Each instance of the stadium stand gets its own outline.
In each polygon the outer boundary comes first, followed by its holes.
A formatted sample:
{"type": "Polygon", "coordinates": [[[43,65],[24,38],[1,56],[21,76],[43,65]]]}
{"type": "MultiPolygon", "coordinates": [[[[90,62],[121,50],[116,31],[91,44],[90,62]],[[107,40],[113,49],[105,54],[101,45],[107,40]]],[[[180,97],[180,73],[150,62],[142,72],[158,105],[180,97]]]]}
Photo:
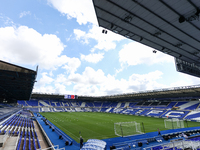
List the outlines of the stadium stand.
{"type": "MultiPolygon", "coordinates": [[[[38,112],[96,112],[113,113],[131,115],[146,116],[150,117],[171,118],[176,118],[191,121],[199,121],[200,119],[199,107],[200,103],[198,98],[190,98],[190,100],[174,98],[150,100],[141,100],[127,99],[125,100],[121,99],[113,100],[109,101],[108,99],[100,101],[88,99],[84,100],[76,100],[52,98],[45,99],[45,97],[40,99],[34,98],[30,100],[19,100],[17,105],[8,104],[0,103],[0,135],[4,135],[3,136],[0,141],[0,145],[6,145],[8,137],[18,137],[15,147],[20,150],[31,149],[40,149],[44,146],[41,142],[40,132],[37,131],[35,125],[34,125],[31,112],[35,113],[35,118],[40,125],[41,130],[45,130],[49,132],[41,122],[37,120],[43,117],[38,112]],[[22,112],[22,108],[24,109],[22,112]]],[[[163,136],[158,136],[154,133],[149,133],[149,135],[139,135],[138,140],[130,139],[121,143],[116,141],[111,143],[112,142],[104,140],[105,144],[111,146],[115,146],[115,149],[139,149],[143,146],[137,144],[139,143],[148,148],[151,144],[153,145],[165,142],[168,136],[171,139],[183,138],[182,133],[185,133],[189,138],[195,136],[192,140],[197,142],[199,134],[199,128],[183,128],[183,130],[174,129],[171,133],[162,131],[163,136]]],[[[71,145],[72,149],[79,146],[74,140],[63,132],[56,126],[50,122],[46,120],[47,125],[50,127],[50,131],[55,133],[59,137],[60,137],[65,144],[67,146],[71,145]]],[[[82,149],[105,149],[105,147],[99,147],[98,143],[87,141],[82,149]]],[[[151,149],[158,149],[164,146],[162,145],[157,147],[151,146],[151,149]]],[[[111,147],[106,147],[107,150],[111,147]]]]}
{"type": "MultiPolygon", "coordinates": [[[[80,101],[72,102],[67,100],[63,101],[51,100],[53,101],[45,100],[32,100],[28,102],[26,101],[18,101],[18,104],[23,105],[23,106],[28,108],[30,111],[35,112],[89,112],[98,112],[117,113],[133,115],[141,115],[154,117],[169,118],[175,118],[193,120],[199,120],[198,114],[199,115],[198,111],[199,101],[193,101],[185,102],[187,101],[171,102],[140,102],[136,103],[124,102],[123,103],[119,102],[84,102],[80,101]],[[174,107],[178,109],[176,110],[172,110],[174,107]],[[129,109],[132,108],[134,109],[129,109]]],[[[6,110],[2,112],[5,112],[10,109],[4,109],[6,110]]],[[[7,114],[9,113],[4,113],[7,114]]]]}
{"type": "MultiPolygon", "coordinates": [[[[200,92],[200,85],[190,86],[144,91],[118,95],[112,95],[94,98],[89,96],[79,96],[80,100],[65,100],[63,95],[33,94],[31,95],[37,72],[32,70],[21,67],[1,61],[0,62],[0,81],[1,85],[0,92],[0,101],[5,103],[0,103],[0,137],[0,148],[6,144],[12,136],[16,136],[18,139],[13,149],[21,150],[30,149],[40,149],[44,148],[38,130],[44,128],[47,131],[46,126],[42,123],[47,123],[54,131],[48,132],[50,134],[56,134],[62,138],[66,145],[70,144],[74,146],[73,140],[65,134],[57,127],[48,121],[38,122],[43,118],[38,112],[56,112],[60,111],[73,112],[80,112],[85,111],[94,112],[117,113],[131,115],[141,115],[153,117],[170,118],[176,118],[186,120],[200,121],[200,110],[199,106],[200,92]],[[18,99],[18,105],[26,109],[23,112],[21,108],[6,103],[16,103],[18,99]],[[41,123],[43,128],[35,129],[41,123]],[[31,114],[27,109],[34,113],[35,117],[31,114]],[[30,101],[30,95],[32,98],[30,101]]],[[[112,31],[130,39],[134,40],[152,47],[157,50],[175,57],[177,70],[191,75],[199,77],[199,41],[198,32],[200,27],[198,22],[199,18],[199,2],[195,1],[160,1],[153,3],[150,1],[119,1],[93,0],[93,4],[99,25],[107,30],[112,31]]],[[[94,139],[88,140],[84,145],[82,150],[102,149],[145,150],[157,150],[161,149],[172,150],[200,150],[200,131],[199,127],[186,128],[162,131],[162,136],[158,136],[156,132],[139,135],[134,136],[134,137],[98,140],[94,139]],[[119,141],[123,139],[123,142],[119,141]]],[[[66,147],[70,150],[75,148],[66,147]]]]}
{"type": "MultiPolygon", "coordinates": [[[[40,112],[99,112],[112,113],[132,115],[147,116],[151,117],[170,118],[174,118],[192,120],[198,121],[200,119],[198,110],[199,102],[198,100],[194,101],[171,101],[144,102],[116,101],[118,102],[106,101],[99,102],[95,101],[84,101],[78,100],[74,101],[70,100],[44,100],[46,99],[40,100],[33,99],[29,102],[23,101],[19,101],[19,103],[29,110],[35,113],[40,112]]],[[[184,138],[180,136],[183,132],[189,136],[187,137],[191,137],[194,135],[199,135],[194,133],[197,129],[193,130],[189,129],[188,131],[176,131],[179,129],[174,129],[173,133],[167,133],[162,136],[158,136],[154,134],[154,137],[148,136],[149,137],[138,138],[138,140],[128,140],[124,142],[120,142],[109,144],[109,148],[105,148],[108,149],[112,149],[112,145],[117,149],[125,149],[129,150],[131,149],[138,150],[142,147],[146,147],[146,149],[158,149],[163,148],[163,143],[168,142],[167,137],[170,137],[170,140],[175,139],[179,139],[184,138]],[[159,146],[152,146],[157,145],[159,146]]],[[[66,146],[73,145],[77,145],[69,136],[64,133],[57,127],[51,123],[52,122],[47,121],[48,126],[50,126],[51,130],[56,133],[56,135],[62,139],[66,146]]],[[[19,147],[23,147],[24,142],[23,139],[26,134],[27,141],[25,142],[30,143],[32,136],[28,135],[33,133],[30,129],[30,133],[23,127],[26,126],[22,124],[24,132],[19,132],[24,135],[21,138],[21,143],[19,147]]],[[[82,148],[83,150],[90,149],[106,149],[99,146],[96,142],[95,144],[87,141],[82,148]]],[[[37,133],[33,131],[35,135],[35,139],[32,143],[33,147],[38,147],[40,146],[38,142],[37,133]]],[[[19,130],[15,127],[13,127],[14,135],[19,130]]],[[[15,124],[18,125],[17,121],[10,123],[10,127],[15,124]]],[[[165,145],[165,148],[170,146],[165,145]]]]}
{"type": "Polygon", "coordinates": [[[96,149],[101,150],[105,150],[106,146],[106,142],[102,140],[96,139],[89,139],[83,146],[81,149],[81,150],[96,149]]]}
{"type": "MultiPolygon", "coordinates": [[[[33,99],[29,101],[24,101],[22,100],[18,101],[18,104],[27,110],[22,112],[19,110],[22,108],[13,107],[13,109],[8,109],[10,108],[4,106],[0,111],[3,117],[6,113],[7,117],[2,118],[0,126],[0,133],[7,135],[19,136],[18,143],[17,141],[16,149],[40,149],[41,145],[38,134],[36,131],[32,120],[27,118],[31,118],[31,115],[29,111],[36,113],[35,117],[42,117],[38,112],[97,112],[114,113],[132,115],[137,115],[153,117],[170,118],[174,118],[192,120],[196,121],[200,120],[198,108],[199,104],[199,101],[176,101],[142,102],[131,102],[127,101],[119,102],[121,101],[113,102],[109,101],[105,102],[104,101],[100,102],[83,101],[79,100],[74,101],[70,100],[47,100],[43,99],[41,100],[33,99]],[[15,111],[15,115],[11,114],[15,111]],[[176,108],[176,110],[173,109],[176,108]]],[[[142,143],[143,147],[150,147],[151,143],[153,145],[165,142],[165,136],[174,136],[170,139],[182,138],[178,136],[183,132],[175,131],[173,133],[162,136],[155,136],[150,138],[146,138],[135,140],[129,140],[122,143],[114,143],[115,149],[137,149],[141,147],[137,143],[142,143]]],[[[51,126],[51,131],[54,130],[55,134],[62,139],[66,146],[72,145],[77,146],[73,139],[60,130],[60,129],[53,124],[51,122],[47,121],[48,126],[51,126]]],[[[96,143],[89,142],[87,141],[82,148],[83,150],[90,149],[106,149],[101,147],[96,143]]],[[[184,133],[191,137],[199,134],[194,134],[195,130],[190,130],[184,133]]],[[[158,149],[163,147],[163,144],[157,146],[151,146],[152,149],[158,149]]],[[[197,141],[198,137],[194,137],[192,141],[197,141]]]]}

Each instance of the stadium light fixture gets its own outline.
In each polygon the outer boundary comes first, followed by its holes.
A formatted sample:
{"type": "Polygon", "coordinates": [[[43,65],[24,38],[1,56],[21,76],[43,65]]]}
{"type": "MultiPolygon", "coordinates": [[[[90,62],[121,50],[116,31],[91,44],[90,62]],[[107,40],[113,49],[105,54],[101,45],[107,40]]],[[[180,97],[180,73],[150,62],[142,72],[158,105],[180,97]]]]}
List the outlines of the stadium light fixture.
{"type": "Polygon", "coordinates": [[[183,44],[181,43],[179,43],[175,45],[175,47],[179,48],[177,49],[182,48],[183,44]]]}
{"type": "Polygon", "coordinates": [[[118,31],[117,30],[113,30],[113,32],[118,33],[118,31]]]}
{"type": "Polygon", "coordinates": [[[185,18],[184,16],[180,16],[179,21],[179,23],[182,23],[186,21],[191,21],[189,22],[196,20],[200,21],[199,20],[199,17],[200,11],[198,8],[195,14],[190,16],[191,17],[185,18]]]}
{"type": "Polygon", "coordinates": [[[125,35],[126,38],[130,38],[130,36],[129,35],[125,35]]]}
{"type": "Polygon", "coordinates": [[[141,37],[139,41],[141,42],[143,39],[143,37],[141,37]]]}
{"type": "Polygon", "coordinates": [[[128,15],[123,19],[123,20],[128,23],[132,21],[132,16],[128,15]]]}
{"type": "Polygon", "coordinates": [[[107,30],[103,29],[102,32],[103,34],[107,34],[107,30]]]}
{"type": "Polygon", "coordinates": [[[179,20],[179,24],[180,23],[186,22],[184,21],[186,20],[184,16],[180,16],[179,20]]]}
{"type": "Polygon", "coordinates": [[[161,34],[161,32],[156,32],[154,35],[154,36],[159,37],[161,34]]]}
{"type": "Polygon", "coordinates": [[[156,38],[154,39],[157,40],[159,39],[157,38],[161,36],[161,32],[157,32],[152,35],[156,38]]]}
{"type": "Polygon", "coordinates": [[[198,11],[193,15],[187,18],[187,22],[188,21],[200,20],[199,19],[200,10],[196,10],[198,11]]]}

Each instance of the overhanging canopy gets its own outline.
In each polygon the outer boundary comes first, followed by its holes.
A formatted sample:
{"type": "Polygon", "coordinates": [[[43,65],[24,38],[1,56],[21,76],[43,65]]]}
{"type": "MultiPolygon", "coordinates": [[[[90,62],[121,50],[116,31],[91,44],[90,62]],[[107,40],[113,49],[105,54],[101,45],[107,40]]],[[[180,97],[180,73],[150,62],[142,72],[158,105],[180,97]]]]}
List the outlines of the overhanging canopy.
{"type": "Polygon", "coordinates": [[[200,77],[200,68],[199,70],[200,62],[200,23],[199,19],[200,11],[200,0],[93,0],[94,7],[96,12],[97,19],[100,26],[104,28],[112,31],[125,37],[141,43],[151,47],[159,51],[172,56],[178,59],[185,61],[184,63],[178,64],[177,71],[187,73],[196,76],[200,77]],[[190,63],[189,65],[186,63],[190,63]]]}
{"type": "Polygon", "coordinates": [[[12,64],[2,61],[0,61],[0,101],[3,102],[15,103],[18,100],[29,100],[30,98],[34,83],[35,83],[36,76],[37,72],[29,69],[25,68],[12,64]]]}

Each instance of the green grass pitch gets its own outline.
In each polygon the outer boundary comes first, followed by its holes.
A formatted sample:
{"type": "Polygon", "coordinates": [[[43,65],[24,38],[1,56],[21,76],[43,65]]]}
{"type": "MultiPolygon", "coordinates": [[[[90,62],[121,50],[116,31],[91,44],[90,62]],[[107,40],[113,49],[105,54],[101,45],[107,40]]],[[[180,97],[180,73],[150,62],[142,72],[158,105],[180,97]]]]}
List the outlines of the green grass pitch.
{"type": "MultiPolygon", "coordinates": [[[[142,122],[144,125],[145,133],[157,131],[157,127],[158,128],[162,131],[163,130],[167,130],[165,127],[163,118],[155,118],[139,116],[130,115],[116,114],[109,113],[87,112],[47,112],[43,113],[39,113],[44,116],[55,125],[64,132],[78,142],[79,142],[80,132],[86,142],[89,139],[103,139],[117,137],[114,132],[114,123],[119,122],[127,122],[136,121],[137,123],[141,123],[141,129],[143,133],[144,131],[143,132],[142,122]]],[[[200,126],[200,123],[196,122],[188,122],[188,127],[200,126]]],[[[185,122],[185,127],[187,127],[187,125],[185,122]]]]}

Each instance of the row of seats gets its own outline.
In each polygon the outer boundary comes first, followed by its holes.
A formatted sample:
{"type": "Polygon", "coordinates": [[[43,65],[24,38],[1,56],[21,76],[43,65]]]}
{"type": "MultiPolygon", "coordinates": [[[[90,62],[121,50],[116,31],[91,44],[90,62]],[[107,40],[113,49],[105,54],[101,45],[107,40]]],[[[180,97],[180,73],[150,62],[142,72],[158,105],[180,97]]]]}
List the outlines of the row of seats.
{"type": "Polygon", "coordinates": [[[41,148],[37,134],[35,130],[35,127],[33,122],[30,118],[26,118],[31,116],[30,112],[26,111],[19,111],[19,112],[5,119],[5,121],[0,122],[0,133],[16,135],[20,134],[16,150],[22,149],[24,150],[29,149],[29,150],[33,149],[30,147],[34,147],[34,150],[39,149],[41,148]],[[36,146],[37,144],[37,148],[36,146]]]}
{"type": "Polygon", "coordinates": [[[27,106],[47,107],[53,106],[54,107],[106,107],[106,108],[110,107],[117,108],[115,107],[126,108],[153,108],[168,109],[174,107],[178,107],[182,109],[180,110],[192,110],[197,109],[199,105],[199,101],[183,102],[91,102],[73,101],[65,100],[67,101],[45,100],[32,100],[28,101],[18,101],[19,106],[20,105],[27,106]]]}
{"type": "MultiPolygon", "coordinates": [[[[189,115],[190,111],[173,110],[157,109],[145,109],[137,108],[133,109],[127,108],[129,109],[123,108],[62,108],[63,110],[63,112],[99,112],[116,113],[122,114],[135,115],[142,115],[152,117],[173,118],[183,119],[188,115],[189,115]]],[[[52,110],[53,108],[46,108],[46,111],[43,112],[57,112],[52,110]]],[[[30,110],[32,111],[31,107],[30,110]]],[[[42,108],[37,108],[40,109],[42,108]]]]}
{"type": "MultiPolygon", "coordinates": [[[[182,140],[186,138],[186,139],[196,141],[200,141],[200,137],[199,132],[200,134],[200,129],[195,129],[193,130],[188,130],[176,132],[162,135],[163,136],[157,136],[150,138],[143,139],[133,140],[132,141],[128,140],[124,142],[114,143],[112,147],[111,145],[111,149],[136,149],[143,146],[143,145],[147,145],[151,142],[155,142],[162,143],[164,141],[168,141],[170,139],[171,142],[174,139],[176,139],[175,141],[180,141],[178,139],[182,140]]],[[[163,144],[158,144],[160,145],[146,147],[145,149],[148,150],[158,150],[163,149],[163,144]]],[[[171,148],[165,147],[165,149],[169,149],[171,148]]]]}
{"type": "Polygon", "coordinates": [[[54,100],[50,101],[46,100],[31,100],[29,101],[18,101],[18,104],[25,106],[34,106],[43,107],[43,106],[47,107],[51,106],[56,107],[66,107],[64,106],[71,107],[104,107],[109,108],[107,107],[120,108],[152,108],[169,109],[175,107],[177,107],[181,109],[182,110],[194,110],[198,108],[200,103],[198,102],[200,101],[193,101],[185,102],[187,101],[181,102],[141,102],[91,102],[73,101],[58,101],[54,100]]]}
{"type": "Polygon", "coordinates": [[[185,140],[181,139],[179,140],[172,142],[174,143],[167,144],[159,145],[152,147],[144,148],[147,150],[164,150],[162,149],[169,150],[175,150],[192,149],[200,150],[200,145],[199,141],[200,141],[198,138],[196,141],[192,140],[185,140]]]}
{"type": "Polygon", "coordinates": [[[23,146],[23,150],[26,150],[26,146],[28,143],[28,149],[31,150],[31,141],[33,141],[33,146],[34,150],[38,149],[36,147],[35,139],[37,142],[37,144],[39,149],[41,148],[38,137],[36,131],[35,133],[36,139],[34,138],[34,134],[33,129],[31,130],[23,127],[22,132],[21,130],[20,137],[18,143],[17,150],[19,150],[21,146],[22,148],[23,146]],[[22,142],[22,138],[24,142],[23,144],[22,142]],[[27,144],[27,140],[28,138],[28,142],[27,144]]]}
{"type": "Polygon", "coordinates": [[[86,150],[90,149],[91,150],[92,149],[105,150],[106,146],[106,142],[101,140],[95,139],[89,139],[83,146],[81,149],[82,150],[86,150]]]}
{"type": "Polygon", "coordinates": [[[15,115],[9,119],[0,126],[0,133],[4,131],[4,133],[8,132],[10,134],[12,133],[13,135],[16,134],[18,135],[21,128],[21,127],[25,127],[34,128],[34,125],[32,120],[19,116],[15,115]]]}
{"type": "MultiPolygon", "coordinates": [[[[39,141],[38,136],[36,132],[34,124],[32,120],[31,119],[19,116],[18,117],[20,118],[21,122],[17,123],[19,124],[18,132],[20,132],[20,136],[17,147],[17,150],[21,149],[26,150],[28,145],[28,149],[31,150],[31,145],[33,145],[33,148],[34,150],[42,148],[41,147],[39,141]],[[37,143],[37,148],[36,145],[36,141],[37,143]],[[20,131],[21,129],[21,133],[20,131]]],[[[20,111],[20,115],[23,115],[30,116],[30,113],[26,111],[22,111],[21,113],[20,111]]]]}
{"type": "Polygon", "coordinates": [[[10,108],[1,108],[0,111],[0,122],[1,122],[13,114],[14,114],[22,108],[17,108],[13,107],[12,109],[10,108]]]}

